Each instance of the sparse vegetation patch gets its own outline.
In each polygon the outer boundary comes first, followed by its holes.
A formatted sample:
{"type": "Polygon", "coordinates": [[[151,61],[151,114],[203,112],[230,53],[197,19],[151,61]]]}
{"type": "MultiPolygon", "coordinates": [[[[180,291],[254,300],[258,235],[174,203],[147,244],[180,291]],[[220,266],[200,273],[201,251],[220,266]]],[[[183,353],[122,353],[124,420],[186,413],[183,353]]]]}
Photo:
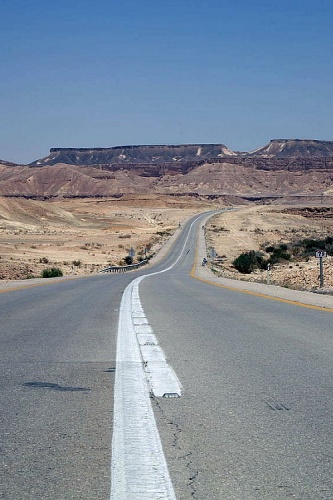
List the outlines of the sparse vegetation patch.
{"type": "Polygon", "coordinates": [[[63,273],[61,269],[57,267],[53,267],[51,268],[47,268],[43,270],[41,276],[44,278],[48,278],[59,277],[63,276],[63,273]]]}

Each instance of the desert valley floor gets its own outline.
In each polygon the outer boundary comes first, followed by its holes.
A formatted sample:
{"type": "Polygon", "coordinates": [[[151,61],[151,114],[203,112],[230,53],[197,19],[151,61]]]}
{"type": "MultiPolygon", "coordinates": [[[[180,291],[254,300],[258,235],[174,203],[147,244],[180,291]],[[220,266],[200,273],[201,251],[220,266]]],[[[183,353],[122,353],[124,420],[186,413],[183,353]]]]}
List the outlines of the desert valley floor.
{"type": "MultiPolygon", "coordinates": [[[[21,198],[0,198],[0,280],[13,280],[38,277],[46,267],[55,266],[60,268],[65,276],[95,273],[110,265],[120,265],[130,250],[135,251],[134,261],[157,252],[183,221],[193,214],[213,209],[234,208],[210,218],[205,230],[207,249],[214,247],[217,258],[211,264],[215,273],[227,277],[265,282],[267,271],[257,271],[247,275],[240,274],[232,265],[233,260],[242,252],[251,250],[262,251],[268,246],[310,238],[318,239],[333,235],[333,204],[310,203],[269,205],[247,205],[232,207],[225,207],[217,202],[211,202],[184,197],[127,196],[117,199],[57,199],[53,201],[40,201],[21,198]]],[[[284,263],[271,267],[270,278],[272,283],[292,288],[315,290],[319,289],[318,268],[318,259],[313,255],[306,258],[284,263]]],[[[332,256],[324,259],[325,292],[330,293],[333,289],[332,256]]]]}

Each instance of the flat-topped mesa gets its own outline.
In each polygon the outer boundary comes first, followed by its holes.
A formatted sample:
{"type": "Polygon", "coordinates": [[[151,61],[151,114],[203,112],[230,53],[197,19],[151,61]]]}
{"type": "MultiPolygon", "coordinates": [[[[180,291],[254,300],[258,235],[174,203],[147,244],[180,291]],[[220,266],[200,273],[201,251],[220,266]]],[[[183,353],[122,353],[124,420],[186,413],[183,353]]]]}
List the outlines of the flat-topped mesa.
{"type": "Polygon", "coordinates": [[[76,165],[137,164],[151,164],[197,162],[208,159],[225,157],[226,159],[237,155],[223,144],[185,144],[183,145],[141,145],[119,146],[108,148],[51,148],[49,155],[30,164],[36,166],[53,165],[57,163],[62,163],[76,165]]]}
{"type": "Polygon", "coordinates": [[[95,151],[107,151],[111,148],[83,148],[67,147],[69,148],[64,147],[60,147],[58,148],[50,148],[50,153],[68,151],[76,151],[80,152],[95,151]]]}
{"type": "Polygon", "coordinates": [[[308,162],[307,167],[311,167],[313,161],[320,161],[326,167],[326,161],[330,161],[333,157],[333,141],[327,141],[303,139],[273,139],[267,145],[250,152],[234,152],[223,144],[191,144],[169,145],[133,145],[109,147],[81,148],[51,148],[48,156],[32,162],[29,166],[45,166],[60,163],[74,165],[98,166],[111,169],[122,168],[130,169],[146,167],[147,172],[155,168],[155,176],[164,164],[166,170],[174,173],[178,171],[184,173],[189,169],[205,162],[210,163],[218,163],[225,162],[247,164],[252,161],[251,165],[256,165],[258,161],[280,161],[285,160],[288,165],[291,159],[296,159],[308,162]]]}
{"type": "Polygon", "coordinates": [[[326,157],[333,157],[333,141],[327,141],[303,139],[273,139],[265,146],[245,154],[247,156],[258,156],[271,158],[294,157],[303,158],[316,157],[321,158],[326,157]]]}

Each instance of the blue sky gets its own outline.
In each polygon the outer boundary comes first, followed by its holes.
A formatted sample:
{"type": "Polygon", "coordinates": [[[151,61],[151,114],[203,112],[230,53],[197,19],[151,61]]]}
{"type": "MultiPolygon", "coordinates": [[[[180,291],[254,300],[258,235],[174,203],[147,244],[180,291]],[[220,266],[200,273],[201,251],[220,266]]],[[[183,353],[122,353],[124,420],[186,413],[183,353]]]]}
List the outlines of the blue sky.
{"type": "Polygon", "coordinates": [[[333,1],[283,0],[278,1],[260,0],[153,1],[149,0],[0,0],[0,68],[0,110],[1,114],[0,159],[26,163],[47,155],[50,147],[109,147],[118,145],[141,144],[222,143],[234,150],[249,151],[264,145],[272,138],[304,138],[333,140],[333,1]]]}

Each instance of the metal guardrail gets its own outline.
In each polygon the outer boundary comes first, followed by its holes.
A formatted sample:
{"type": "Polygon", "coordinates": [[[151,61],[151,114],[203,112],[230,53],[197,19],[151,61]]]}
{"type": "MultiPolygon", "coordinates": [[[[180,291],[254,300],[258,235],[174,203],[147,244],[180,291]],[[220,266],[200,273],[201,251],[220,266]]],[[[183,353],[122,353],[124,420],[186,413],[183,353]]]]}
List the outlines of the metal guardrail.
{"type": "Polygon", "coordinates": [[[148,259],[146,259],[138,263],[129,265],[121,266],[110,266],[99,271],[104,273],[109,272],[113,272],[117,273],[126,272],[131,270],[136,269],[148,263],[148,259]]]}

